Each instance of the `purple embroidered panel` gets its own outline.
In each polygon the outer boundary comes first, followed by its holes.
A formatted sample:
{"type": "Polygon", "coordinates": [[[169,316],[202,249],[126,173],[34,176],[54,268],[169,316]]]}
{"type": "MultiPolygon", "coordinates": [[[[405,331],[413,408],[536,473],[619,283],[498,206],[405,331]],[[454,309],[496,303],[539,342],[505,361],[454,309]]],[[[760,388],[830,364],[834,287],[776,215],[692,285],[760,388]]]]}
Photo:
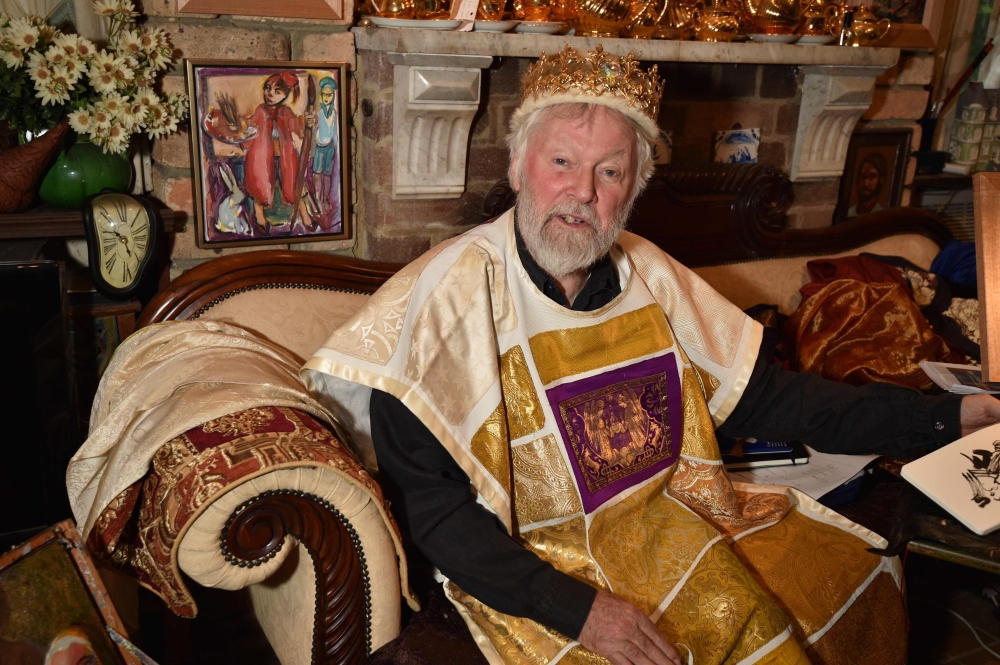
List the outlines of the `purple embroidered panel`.
{"type": "Polygon", "coordinates": [[[590,513],[622,491],[651,477],[675,462],[679,453],[683,422],[681,391],[675,354],[669,354],[552,388],[545,392],[554,413],[578,483],[585,512],[590,513]]]}

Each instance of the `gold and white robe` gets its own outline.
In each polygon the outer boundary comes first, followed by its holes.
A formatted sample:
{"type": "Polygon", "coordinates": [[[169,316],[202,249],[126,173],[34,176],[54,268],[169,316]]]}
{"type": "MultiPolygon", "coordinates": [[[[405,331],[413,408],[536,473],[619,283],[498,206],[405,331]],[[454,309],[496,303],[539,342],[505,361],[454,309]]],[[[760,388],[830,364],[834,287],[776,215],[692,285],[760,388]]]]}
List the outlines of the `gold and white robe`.
{"type": "MultiPolygon", "coordinates": [[[[732,484],[722,468],[714,431],[733,411],[750,378],[763,332],[759,325],[651,243],[625,232],[611,254],[623,290],[610,304],[591,312],[568,311],[538,292],[517,258],[511,211],[495,221],[441,244],[398,273],[314,355],[302,371],[307,387],[340,403],[363,446],[367,430],[367,402],[372,387],[396,396],[426,425],[469,476],[479,496],[521,544],[566,573],[635,603],[690,663],[904,663],[906,647],[899,561],[872,555],[865,548],[884,546],[885,541],[792,488],[732,484]]],[[[490,663],[606,663],[565,636],[532,621],[495,612],[448,581],[445,588],[490,663]]]]}

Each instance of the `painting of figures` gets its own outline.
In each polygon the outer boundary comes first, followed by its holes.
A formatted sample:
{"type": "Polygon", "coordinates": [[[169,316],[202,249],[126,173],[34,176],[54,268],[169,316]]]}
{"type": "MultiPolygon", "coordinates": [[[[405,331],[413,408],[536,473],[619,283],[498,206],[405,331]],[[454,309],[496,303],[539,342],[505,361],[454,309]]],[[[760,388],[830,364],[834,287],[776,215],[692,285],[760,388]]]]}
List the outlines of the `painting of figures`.
{"type": "Polygon", "coordinates": [[[140,665],[137,657],[115,644],[109,635],[109,627],[120,636],[124,631],[119,618],[71,520],[66,520],[0,556],[0,664],[13,663],[20,665],[140,665]]]}
{"type": "Polygon", "coordinates": [[[269,62],[266,66],[245,61],[187,61],[187,75],[191,111],[193,154],[197,165],[195,183],[199,247],[290,243],[351,238],[347,209],[347,182],[345,93],[346,63],[269,62]]]}

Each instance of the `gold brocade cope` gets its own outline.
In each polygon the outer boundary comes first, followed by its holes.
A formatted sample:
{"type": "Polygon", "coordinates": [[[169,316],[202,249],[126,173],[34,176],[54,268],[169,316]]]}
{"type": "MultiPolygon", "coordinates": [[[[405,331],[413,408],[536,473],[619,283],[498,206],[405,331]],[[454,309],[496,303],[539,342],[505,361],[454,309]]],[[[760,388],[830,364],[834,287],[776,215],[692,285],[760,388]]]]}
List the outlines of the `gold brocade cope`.
{"type": "Polygon", "coordinates": [[[441,243],[395,274],[369,299],[348,325],[333,332],[325,347],[384,366],[396,351],[408,301],[423,268],[451,243],[446,241],[441,243]]]}
{"type": "Polygon", "coordinates": [[[902,665],[906,664],[907,644],[906,638],[907,624],[906,613],[897,583],[888,572],[880,572],[831,628],[822,637],[807,648],[807,653],[813,665],[902,665]]]}
{"type": "Polygon", "coordinates": [[[928,378],[918,366],[919,361],[944,361],[950,352],[944,340],[935,334],[913,301],[900,285],[885,283],[869,283],[845,279],[832,282],[802,303],[786,324],[786,329],[795,342],[801,371],[809,371],[839,382],[862,385],[873,382],[885,382],[914,387],[928,383],[928,378]]]}
{"type": "Polygon", "coordinates": [[[501,379],[504,396],[504,402],[508,410],[508,427],[511,440],[515,440],[538,431],[544,424],[545,416],[531,377],[523,351],[519,345],[510,349],[501,356],[501,379]]]}
{"type": "Polygon", "coordinates": [[[557,330],[536,335],[529,339],[532,356],[542,384],[547,385],[562,378],[634,359],[666,349],[674,344],[667,322],[658,306],[650,305],[593,326],[557,330]]]}
{"type": "MultiPolygon", "coordinates": [[[[757,584],[726,543],[720,540],[712,545],[699,560],[675,596],[656,621],[657,627],[669,642],[683,644],[693,652],[694,662],[700,665],[720,665],[724,663],[737,663],[761,650],[787,630],[788,620],[773,599],[757,584]]],[[[799,646],[795,651],[802,655],[799,662],[807,662],[799,646]]]]}
{"type": "Polygon", "coordinates": [[[853,591],[861,586],[874,571],[881,566],[882,558],[866,551],[866,544],[851,534],[831,525],[813,521],[793,509],[781,521],[769,528],[746,535],[733,543],[733,549],[747,565],[760,584],[769,590],[790,615],[798,640],[805,640],[824,627],[844,605],[850,602],[853,591]]]}
{"type": "Polygon", "coordinates": [[[705,400],[702,396],[696,376],[692,370],[685,368],[683,372],[683,406],[684,422],[681,449],[681,454],[706,460],[721,461],[721,456],[715,436],[715,428],[705,400]]]}
{"type": "Polygon", "coordinates": [[[496,359],[499,354],[494,329],[482,326],[481,322],[494,320],[494,296],[490,276],[495,274],[495,252],[474,243],[464,251],[427,298],[413,322],[405,371],[407,379],[422,384],[450,424],[461,424],[497,378],[498,371],[496,359]]]}
{"type": "Polygon", "coordinates": [[[519,525],[523,527],[530,524],[565,517],[584,512],[569,472],[562,458],[555,438],[551,433],[544,437],[513,448],[512,454],[515,480],[515,499],[514,503],[519,525]]]}
{"type": "Polygon", "coordinates": [[[500,484],[510,494],[509,438],[507,428],[507,418],[504,403],[500,402],[496,408],[484,422],[473,436],[470,447],[471,452],[475,457],[500,484]]]}
{"type": "Polygon", "coordinates": [[[557,524],[544,526],[521,532],[520,537],[522,544],[564,572],[596,587],[608,589],[607,582],[598,570],[597,564],[588,549],[586,524],[582,515],[557,524]]]}
{"type": "Polygon", "coordinates": [[[697,365],[693,364],[692,365],[696,372],[704,392],[706,401],[710,401],[721,384],[717,378],[697,365]]]}
{"type": "Polygon", "coordinates": [[[670,589],[676,585],[701,554],[706,545],[720,536],[714,528],[678,501],[664,493],[662,481],[654,481],[634,492],[622,501],[599,512],[593,518],[589,531],[591,550],[615,593],[630,601],[649,615],[654,612],[670,589]]]}

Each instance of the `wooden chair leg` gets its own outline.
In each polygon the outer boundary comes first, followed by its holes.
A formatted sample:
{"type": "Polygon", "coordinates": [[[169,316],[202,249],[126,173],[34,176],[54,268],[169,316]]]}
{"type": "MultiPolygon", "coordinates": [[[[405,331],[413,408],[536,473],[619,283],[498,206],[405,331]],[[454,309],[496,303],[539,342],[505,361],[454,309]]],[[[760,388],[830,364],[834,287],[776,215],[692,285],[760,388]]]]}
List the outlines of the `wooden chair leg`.
{"type": "Polygon", "coordinates": [[[317,578],[316,613],[312,654],[312,665],[353,665],[366,662],[371,646],[371,600],[369,575],[359,537],[350,522],[332,505],[316,495],[294,490],[270,490],[236,507],[222,531],[220,544],[227,561],[241,567],[261,565],[275,556],[281,548],[287,534],[293,535],[306,547],[312,558],[317,578]]]}

